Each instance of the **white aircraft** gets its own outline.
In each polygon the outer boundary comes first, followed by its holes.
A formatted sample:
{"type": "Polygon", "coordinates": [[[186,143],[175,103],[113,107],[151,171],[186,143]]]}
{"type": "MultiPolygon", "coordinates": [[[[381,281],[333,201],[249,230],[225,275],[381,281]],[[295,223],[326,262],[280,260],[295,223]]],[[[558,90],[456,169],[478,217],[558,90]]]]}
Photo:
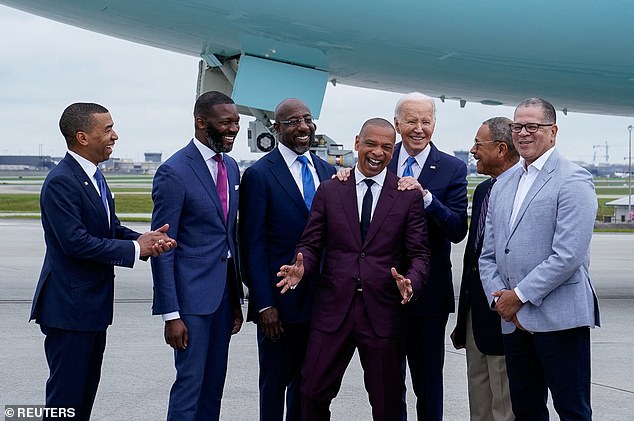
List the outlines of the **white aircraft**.
{"type": "Polygon", "coordinates": [[[229,93],[240,107],[240,113],[253,115],[268,127],[272,109],[285,97],[303,98],[318,119],[327,82],[400,92],[418,90],[440,98],[459,100],[462,107],[468,102],[514,105],[527,96],[541,96],[549,99],[559,110],[628,116],[634,116],[634,2],[623,0],[608,1],[534,0],[530,2],[487,0],[476,2],[465,0],[396,0],[392,1],[324,0],[305,2],[238,0],[165,0],[155,1],[133,0],[0,0],[2,4],[61,22],[124,39],[201,58],[198,92],[214,89],[229,93]]]}

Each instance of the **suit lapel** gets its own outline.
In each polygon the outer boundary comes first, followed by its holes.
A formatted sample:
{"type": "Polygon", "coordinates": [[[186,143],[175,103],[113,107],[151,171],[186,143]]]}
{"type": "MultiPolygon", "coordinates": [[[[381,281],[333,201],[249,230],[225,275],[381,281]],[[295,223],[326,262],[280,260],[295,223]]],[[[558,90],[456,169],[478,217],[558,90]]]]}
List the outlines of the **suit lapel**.
{"type": "Polygon", "coordinates": [[[430,151],[429,156],[424,164],[418,179],[419,183],[425,188],[428,186],[435,175],[439,167],[440,154],[437,148],[431,142],[429,143],[430,151]]]}
{"type": "Polygon", "coordinates": [[[326,166],[321,162],[315,154],[311,152],[311,156],[319,179],[320,183],[330,179],[331,175],[328,171],[326,166]]]}
{"type": "Polygon", "coordinates": [[[196,176],[213,203],[220,219],[224,221],[224,215],[216,187],[209,169],[202,156],[192,141],[187,145],[187,156],[190,160],[190,165],[195,175],[196,176]]]}
{"type": "Polygon", "coordinates": [[[354,170],[346,182],[342,182],[343,186],[339,191],[339,197],[342,204],[344,214],[348,222],[348,226],[351,228],[352,234],[359,248],[362,246],[361,239],[359,215],[359,211],[357,202],[356,185],[354,170]]]}
{"type": "Polygon", "coordinates": [[[300,191],[294,179],[293,178],[287,165],[278,149],[273,150],[268,156],[269,169],[278,183],[288,196],[291,202],[306,216],[308,215],[308,210],[300,191]]]}
{"type": "Polygon", "coordinates": [[[555,169],[558,158],[556,155],[556,151],[554,151],[547,161],[527,193],[521,205],[510,232],[512,236],[517,226],[523,217],[528,207],[532,201],[546,184],[552,177],[552,173],[555,169]]]}
{"type": "MultiPolygon", "coordinates": [[[[69,165],[75,176],[92,203],[100,217],[107,223],[108,221],[108,216],[102,202],[99,194],[95,188],[91,178],[86,173],[79,163],[69,154],[67,153],[64,159],[69,165]]],[[[109,197],[107,198],[110,209],[110,214],[113,215],[113,205],[110,191],[107,187],[109,197]]]]}
{"type": "Polygon", "coordinates": [[[365,241],[366,243],[370,242],[383,225],[383,222],[387,216],[390,210],[397,201],[396,199],[397,177],[392,178],[388,173],[385,179],[382,189],[369,226],[365,241]]]}

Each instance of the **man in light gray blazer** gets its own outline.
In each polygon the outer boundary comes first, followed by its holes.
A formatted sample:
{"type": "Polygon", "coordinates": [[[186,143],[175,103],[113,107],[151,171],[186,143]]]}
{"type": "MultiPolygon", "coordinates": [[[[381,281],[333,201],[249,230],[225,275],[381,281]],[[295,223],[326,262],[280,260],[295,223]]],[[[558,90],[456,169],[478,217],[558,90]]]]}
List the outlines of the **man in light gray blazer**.
{"type": "Polygon", "coordinates": [[[483,249],[480,260],[480,272],[485,292],[490,299],[492,308],[500,314],[513,411],[517,420],[548,420],[547,395],[550,388],[555,408],[561,420],[590,420],[592,412],[590,402],[590,345],[589,328],[599,326],[599,310],[596,294],[589,278],[589,249],[597,207],[597,201],[591,175],[584,169],[566,159],[554,148],[557,130],[555,109],[549,102],[538,98],[528,98],[517,106],[511,126],[514,144],[522,159],[519,166],[509,176],[494,185],[490,198],[483,249]]]}

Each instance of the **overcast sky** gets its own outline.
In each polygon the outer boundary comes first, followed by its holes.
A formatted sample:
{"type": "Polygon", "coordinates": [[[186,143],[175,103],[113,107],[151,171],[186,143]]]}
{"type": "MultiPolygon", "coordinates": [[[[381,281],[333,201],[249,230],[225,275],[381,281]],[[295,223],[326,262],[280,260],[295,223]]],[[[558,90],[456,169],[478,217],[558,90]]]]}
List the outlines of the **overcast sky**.
{"type": "MultiPolygon", "coordinates": [[[[119,137],[113,156],[141,161],[145,152],[163,152],[163,160],[183,146],[193,135],[192,111],[195,95],[198,59],[93,33],[27,14],[4,6],[0,6],[0,148],[0,154],[38,155],[41,150],[44,155],[61,156],[65,151],[65,144],[57,125],[61,113],[66,106],[77,101],[96,102],[106,106],[112,114],[119,137]]],[[[329,84],[318,125],[318,132],[327,134],[346,148],[352,148],[354,137],[364,120],[373,117],[383,117],[391,121],[395,104],[401,94],[329,84]]],[[[628,155],[628,124],[634,124],[634,118],[613,117],[571,113],[567,117],[558,112],[559,131],[557,145],[561,152],[570,159],[592,162],[595,145],[604,145],[608,141],[610,162],[624,163],[628,155]]],[[[437,99],[437,125],[433,140],[439,148],[448,152],[469,149],[475,134],[482,121],[494,116],[512,117],[513,108],[468,103],[463,110],[456,101],[441,102],[437,99]]],[[[240,136],[232,154],[240,160],[259,156],[249,152],[246,139],[249,117],[242,116],[240,136]]],[[[605,149],[596,148],[597,162],[604,162],[605,149]]]]}

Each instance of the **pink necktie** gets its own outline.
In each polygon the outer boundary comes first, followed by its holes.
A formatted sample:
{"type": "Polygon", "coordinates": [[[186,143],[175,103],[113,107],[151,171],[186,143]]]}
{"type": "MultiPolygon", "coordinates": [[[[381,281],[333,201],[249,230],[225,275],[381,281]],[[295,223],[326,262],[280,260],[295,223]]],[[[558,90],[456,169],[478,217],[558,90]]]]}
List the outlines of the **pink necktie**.
{"type": "Polygon", "coordinates": [[[228,183],[226,167],[221,154],[217,154],[212,158],[217,162],[218,170],[216,182],[216,187],[217,191],[222,207],[224,215],[226,222],[228,211],[228,183]]]}

